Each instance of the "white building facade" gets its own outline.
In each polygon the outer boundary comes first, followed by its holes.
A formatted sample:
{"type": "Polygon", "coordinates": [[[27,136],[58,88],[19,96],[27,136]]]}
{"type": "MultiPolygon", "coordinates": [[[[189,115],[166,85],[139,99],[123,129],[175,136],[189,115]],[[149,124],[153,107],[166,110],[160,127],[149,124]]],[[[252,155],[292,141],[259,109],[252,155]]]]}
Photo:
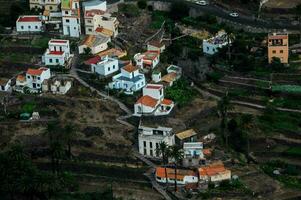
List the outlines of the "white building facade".
{"type": "Polygon", "coordinates": [[[31,68],[27,70],[26,75],[26,85],[30,90],[34,90],[39,91],[42,89],[42,84],[44,80],[51,78],[51,75],[50,70],[51,69],[42,67],[38,69],[31,69],[31,68]]]}
{"type": "Polygon", "coordinates": [[[48,43],[49,48],[47,49],[42,58],[42,62],[46,65],[52,66],[59,65],[64,66],[71,56],[70,51],[70,47],[69,40],[51,39],[48,43]]]}
{"type": "Polygon", "coordinates": [[[118,71],[119,69],[119,64],[118,59],[105,56],[105,57],[100,60],[100,61],[95,63],[91,63],[91,70],[92,72],[100,75],[107,76],[118,71]]]}
{"type": "Polygon", "coordinates": [[[128,65],[122,68],[121,69],[121,73],[117,74],[118,75],[113,76],[112,81],[113,82],[109,83],[109,88],[114,89],[122,89],[127,94],[133,94],[133,92],[135,92],[141,89],[145,86],[146,82],[144,74],[140,73],[138,68],[137,68],[131,64],[128,64],[128,65]]]}
{"type": "Polygon", "coordinates": [[[138,99],[134,106],[134,116],[151,115],[159,116],[162,115],[167,115],[170,113],[174,106],[174,102],[168,99],[164,99],[164,86],[159,84],[147,84],[147,86],[143,88],[143,95],[142,97],[138,99]]]}
{"type": "Polygon", "coordinates": [[[61,6],[62,14],[63,34],[67,36],[74,37],[78,37],[81,35],[81,31],[80,12],[80,7],[79,0],[62,0],[61,6]]]}
{"type": "Polygon", "coordinates": [[[228,45],[230,42],[230,45],[232,41],[230,40],[228,40],[228,35],[224,31],[220,31],[217,35],[211,38],[203,40],[203,52],[204,54],[213,55],[218,52],[219,49],[223,47],[228,45]]]}
{"type": "Polygon", "coordinates": [[[26,15],[22,16],[19,16],[19,17],[16,22],[16,29],[18,33],[35,33],[42,32],[43,30],[43,28],[42,17],[37,15],[26,15]]]}
{"type": "Polygon", "coordinates": [[[175,139],[172,128],[158,125],[150,124],[144,124],[142,119],[140,123],[138,130],[138,134],[139,152],[141,154],[148,157],[160,158],[163,156],[158,153],[157,148],[158,150],[160,142],[164,142],[169,146],[171,146],[175,144],[175,139]]]}

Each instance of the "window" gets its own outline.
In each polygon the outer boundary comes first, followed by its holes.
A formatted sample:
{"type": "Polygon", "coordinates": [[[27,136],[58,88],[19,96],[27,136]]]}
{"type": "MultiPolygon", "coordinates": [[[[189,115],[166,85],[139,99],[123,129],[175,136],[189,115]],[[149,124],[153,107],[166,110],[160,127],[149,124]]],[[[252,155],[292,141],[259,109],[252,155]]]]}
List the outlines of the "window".
{"type": "Polygon", "coordinates": [[[65,14],[68,14],[68,11],[65,11],[65,14]]]}
{"type": "Polygon", "coordinates": [[[150,156],[153,156],[153,150],[150,150],[150,156]]]}
{"type": "Polygon", "coordinates": [[[144,149],[144,155],[148,154],[147,153],[146,149],[144,149]]]}
{"type": "Polygon", "coordinates": [[[108,67],[108,71],[110,71],[110,67],[108,67]]]}
{"type": "Polygon", "coordinates": [[[68,19],[65,20],[67,24],[68,23],[71,21],[68,19]]]}
{"type": "Polygon", "coordinates": [[[21,29],[24,29],[24,26],[21,26],[21,29]]]}
{"type": "Polygon", "coordinates": [[[273,50],[272,53],[275,54],[276,52],[276,50],[273,50]]]}
{"type": "Polygon", "coordinates": [[[143,142],[145,149],[146,147],[146,141],[143,142]]]}
{"type": "Polygon", "coordinates": [[[87,30],[90,32],[92,32],[92,29],[90,28],[87,30]]]}
{"type": "Polygon", "coordinates": [[[28,74],[27,78],[30,79],[31,78],[28,74]]]}
{"type": "Polygon", "coordinates": [[[113,65],[113,69],[115,69],[115,65],[113,65]]]}
{"type": "Polygon", "coordinates": [[[31,26],[28,26],[28,29],[31,29],[31,26]]]}
{"type": "Polygon", "coordinates": [[[90,20],[88,20],[88,23],[92,23],[92,21],[90,20]]]}
{"type": "Polygon", "coordinates": [[[151,149],[152,147],[152,142],[149,143],[150,147],[151,149]]]}
{"type": "Polygon", "coordinates": [[[5,88],[2,84],[1,86],[1,90],[3,90],[4,92],[5,88]]]}
{"type": "Polygon", "coordinates": [[[35,29],[38,29],[38,26],[35,26],[35,29]]]}
{"type": "Polygon", "coordinates": [[[52,59],[49,59],[49,62],[52,63],[53,62],[52,59]]]}
{"type": "Polygon", "coordinates": [[[37,84],[37,87],[40,87],[40,84],[37,84]]]}
{"type": "Polygon", "coordinates": [[[51,10],[54,8],[51,6],[48,8],[51,10]]]}
{"type": "Polygon", "coordinates": [[[280,50],[281,55],[284,51],[282,50],[280,50]]]}
{"type": "Polygon", "coordinates": [[[56,59],[56,63],[59,63],[59,59],[56,59]]]}
{"type": "Polygon", "coordinates": [[[40,77],[38,75],[37,79],[40,80],[40,77]]]}
{"type": "Polygon", "coordinates": [[[208,46],[207,49],[208,52],[210,50],[208,46]]]}

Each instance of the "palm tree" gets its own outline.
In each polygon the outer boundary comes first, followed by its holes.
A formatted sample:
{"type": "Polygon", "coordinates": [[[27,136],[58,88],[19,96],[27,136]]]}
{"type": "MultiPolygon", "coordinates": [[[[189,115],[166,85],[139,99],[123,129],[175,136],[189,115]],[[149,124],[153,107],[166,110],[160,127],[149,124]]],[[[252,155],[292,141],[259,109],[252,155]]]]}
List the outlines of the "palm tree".
{"type": "Polygon", "coordinates": [[[231,27],[225,27],[226,34],[228,46],[227,44],[228,51],[227,49],[228,59],[229,64],[230,62],[232,57],[231,50],[231,44],[233,41],[235,37],[234,36],[233,31],[231,27]]]}
{"type": "Polygon", "coordinates": [[[165,173],[166,185],[166,187],[168,183],[167,176],[167,172],[166,165],[168,164],[169,148],[166,142],[162,141],[164,142],[160,142],[158,148],[157,147],[156,152],[158,155],[162,155],[162,158],[163,164],[165,168],[165,173]]]}
{"type": "Polygon", "coordinates": [[[225,96],[220,99],[217,106],[222,119],[221,120],[220,129],[221,127],[221,132],[226,142],[226,146],[228,149],[228,135],[227,131],[228,115],[228,111],[234,108],[232,106],[230,100],[230,99],[228,95],[228,92],[226,92],[225,96]]]}
{"type": "Polygon", "coordinates": [[[253,128],[253,125],[254,119],[253,115],[249,114],[245,114],[243,115],[242,115],[240,120],[240,124],[242,131],[246,134],[247,138],[247,153],[249,156],[250,150],[250,141],[249,130],[253,128]]]}
{"type": "Polygon", "coordinates": [[[74,139],[76,135],[76,131],[75,126],[69,123],[70,124],[67,124],[64,128],[64,135],[63,133],[64,140],[67,144],[68,148],[68,156],[70,159],[72,155],[71,148],[72,140],[74,139]]]}
{"type": "Polygon", "coordinates": [[[177,190],[177,167],[179,162],[183,159],[184,155],[182,150],[181,147],[180,147],[176,145],[172,146],[171,145],[169,152],[170,150],[170,156],[173,160],[174,164],[175,180],[174,185],[175,183],[175,193],[177,190]]]}
{"type": "Polygon", "coordinates": [[[295,12],[297,16],[299,21],[300,31],[300,44],[301,42],[301,4],[298,4],[295,9],[295,12]]]}

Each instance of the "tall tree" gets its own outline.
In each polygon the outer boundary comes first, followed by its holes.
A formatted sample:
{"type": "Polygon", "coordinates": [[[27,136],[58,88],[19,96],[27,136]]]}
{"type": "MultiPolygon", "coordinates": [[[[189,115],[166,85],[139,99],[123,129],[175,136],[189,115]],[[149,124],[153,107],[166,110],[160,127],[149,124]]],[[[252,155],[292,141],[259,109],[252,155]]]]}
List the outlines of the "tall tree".
{"type": "Polygon", "coordinates": [[[170,147],[170,158],[173,160],[174,166],[175,179],[174,183],[175,189],[175,193],[177,190],[177,171],[178,165],[183,158],[184,156],[183,152],[181,148],[182,147],[180,147],[176,145],[170,147]]]}
{"type": "Polygon", "coordinates": [[[227,43],[228,43],[227,48],[228,61],[230,64],[232,56],[231,47],[233,42],[235,38],[234,36],[233,29],[230,27],[226,26],[225,28],[227,43]]]}
{"type": "Polygon", "coordinates": [[[226,92],[225,96],[222,97],[219,101],[217,106],[218,108],[218,110],[221,116],[221,122],[220,126],[221,132],[223,136],[225,141],[226,141],[226,146],[228,149],[228,135],[227,131],[228,115],[228,111],[232,109],[233,108],[230,102],[230,98],[229,97],[228,92],[226,92]]]}
{"type": "Polygon", "coordinates": [[[300,44],[301,42],[301,4],[298,4],[295,9],[295,12],[297,16],[299,21],[300,31],[300,44]]]}
{"type": "Polygon", "coordinates": [[[170,153],[169,150],[170,150],[166,142],[160,142],[158,148],[156,150],[157,154],[162,156],[162,159],[165,171],[166,186],[168,185],[167,172],[166,166],[168,163],[168,157],[170,153]]]}
{"type": "Polygon", "coordinates": [[[249,130],[250,130],[255,127],[253,127],[254,123],[253,124],[254,120],[254,119],[253,115],[249,114],[245,114],[241,116],[240,123],[241,129],[246,136],[247,138],[247,152],[248,156],[250,152],[250,139],[249,130]]]}
{"type": "Polygon", "coordinates": [[[65,142],[66,142],[68,150],[67,149],[68,155],[68,157],[71,158],[72,154],[71,148],[72,142],[72,141],[76,136],[76,130],[74,125],[69,123],[70,124],[68,124],[64,127],[64,131],[63,136],[65,142]]]}

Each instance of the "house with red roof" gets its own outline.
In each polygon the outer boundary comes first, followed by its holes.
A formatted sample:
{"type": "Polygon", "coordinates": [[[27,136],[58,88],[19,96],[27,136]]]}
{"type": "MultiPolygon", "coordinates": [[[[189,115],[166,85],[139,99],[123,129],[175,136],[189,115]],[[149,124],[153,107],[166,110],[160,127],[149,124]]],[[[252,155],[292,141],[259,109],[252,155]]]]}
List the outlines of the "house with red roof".
{"type": "Polygon", "coordinates": [[[38,15],[22,15],[21,17],[20,15],[16,22],[16,29],[18,33],[35,33],[42,32],[43,30],[43,26],[42,17],[38,15]]]}
{"type": "Polygon", "coordinates": [[[174,106],[174,102],[172,100],[164,98],[164,86],[160,84],[147,84],[143,89],[143,96],[138,99],[134,106],[134,115],[136,116],[149,115],[153,115],[157,116],[162,115],[167,115],[170,113],[174,106]]]}
{"type": "Polygon", "coordinates": [[[147,45],[147,50],[150,51],[160,51],[161,54],[165,49],[166,48],[164,43],[161,42],[163,41],[157,40],[151,40],[153,41],[149,41],[147,45]]]}
{"type": "Polygon", "coordinates": [[[118,33],[118,28],[119,22],[116,17],[111,16],[111,14],[107,12],[107,1],[92,0],[90,1],[83,2],[84,17],[85,33],[88,35],[100,35],[108,37],[116,37],[118,33]]]}
{"type": "Polygon", "coordinates": [[[42,67],[37,69],[29,68],[26,73],[26,87],[28,87],[30,91],[34,92],[38,92],[41,91],[43,81],[48,79],[52,77],[51,76],[50,69],[48,68],[42,67]]]}
{"type": "Polygon", "coordinates": [[[138,68],[130,63],[131,64],[129,64],[125,66],[120,69],[121,72],[118,74],[112,77],[112,81],[113,82],[109,83],[109,88],[114,89],[119,89],[124,91],[126,95],[127,94],[132,94],[135,92],[140,90],[145,86],[146,82],[144,74],[140,73],[138,68]]]}
{"type": "Polygon", "coordinates": [[[140,53],[136,53],[138,54],[134,55],[134,59],[136,63],[137,66],[142,69],[146,68],[153,69],[159,64],[160,60],[160,51],[146,51],[146,52],[142,54],[140,53]]]}
{"type": "Polygon", "coordinates": [[[205,166],[199,168],[199,178],[200,182],[210,182],[217,183],[226,180],[230,180],[231,178],[231,171],[225,168],[223,163],[220,161],[216,161],[218,162],[215,162],[205,166]]]}
{"type": "Polygon", "coordinates": [[[193,170],[187,169],[176,169],[168,167],[157,167],[156,170],[155,177],[157,182],[162,183],[166,183],[166,177],[168,183],[174,183],[176,178],[177,181],[177,184],[182,185],[190,184],[194,183],[198,183],[198,173],[193,170]]]}
{"type": "Polygon", "coordinates": [[[47,49],[42,57],[42,61],[45,65],[49,66],[53,66],[58,65],[64,66],[72,56],[70,53],[70,47],[69,40],[53,39],[51,39],[48,43],[48,49],[47,49]]]}

